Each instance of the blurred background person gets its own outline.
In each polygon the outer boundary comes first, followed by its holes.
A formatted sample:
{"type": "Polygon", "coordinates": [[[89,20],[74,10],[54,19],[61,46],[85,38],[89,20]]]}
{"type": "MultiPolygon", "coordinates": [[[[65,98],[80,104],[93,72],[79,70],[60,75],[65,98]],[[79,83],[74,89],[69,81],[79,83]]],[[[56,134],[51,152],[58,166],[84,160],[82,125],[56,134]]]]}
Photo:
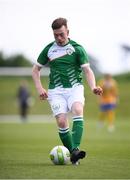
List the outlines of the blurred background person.
{"type": "Polygon", "coordinates": [[[118,94],[117,82],[112,77],[110,74],[105,74],[103,78],[99,80],[98,85],[103,89],[103,93],[102,96],[97,97],[99,98],[99,104],[100,110],[98,122],[98,125],[100,128],[103,127],[105,119],[106,120],[108,121],[108,131],[110,132],[114,131],[115,127],[114,123],[115,117],[115,109],[117,104],[118,94]]]}
{"type": "Polygon", "coordinates": [[[28,110],[29,106],[29,102],[30,94],[28,87],[28,84],[26,80],[23,80],[20,85],[20,87],[19,87],[17,96],[19,105],[19,109],[20,115],[22,120],[26,120],[27,118],[28,110]]]}

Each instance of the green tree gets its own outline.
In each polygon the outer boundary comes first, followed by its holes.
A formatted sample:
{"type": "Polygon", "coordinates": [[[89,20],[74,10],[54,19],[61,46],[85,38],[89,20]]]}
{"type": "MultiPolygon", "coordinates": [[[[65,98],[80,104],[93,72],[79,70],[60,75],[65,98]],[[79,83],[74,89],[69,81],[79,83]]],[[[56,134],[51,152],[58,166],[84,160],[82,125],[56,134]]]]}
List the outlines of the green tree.
{"type": "Polygon", "coordinates": [[[32,66],[32,65],[29,59],[27,59],[24,55],[20,54],[18,54],[7,57],[4,56],[3,52],[0,52],[0,67],[23,67],[32,66]]]}

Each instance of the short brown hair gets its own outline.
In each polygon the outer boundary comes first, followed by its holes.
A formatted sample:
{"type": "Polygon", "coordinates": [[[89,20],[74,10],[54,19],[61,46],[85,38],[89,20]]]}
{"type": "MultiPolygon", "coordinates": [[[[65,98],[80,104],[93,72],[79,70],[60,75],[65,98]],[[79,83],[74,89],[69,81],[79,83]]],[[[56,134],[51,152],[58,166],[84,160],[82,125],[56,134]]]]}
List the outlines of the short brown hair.
{"type": "Polygon", "coordinates": [[[53,30],[61,28],[64,24],[65,27],[67,27],[67,19],[63,18],[58,18],[54,20],[51,27],[52,27],[53,30]]]}

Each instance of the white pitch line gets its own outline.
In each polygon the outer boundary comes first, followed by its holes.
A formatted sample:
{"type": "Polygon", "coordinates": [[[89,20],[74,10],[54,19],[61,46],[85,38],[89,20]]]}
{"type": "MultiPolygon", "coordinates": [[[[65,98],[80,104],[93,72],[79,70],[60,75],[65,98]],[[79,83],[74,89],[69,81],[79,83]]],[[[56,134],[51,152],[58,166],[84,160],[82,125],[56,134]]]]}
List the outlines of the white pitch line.
{"type": "Polygon", "coordinates": [[[29,115],[28,114],[27,119],[23,120],[24,119],[21,119],[19,115],[0,115],[0,123],[52,123],[54,122],[55,124],[55,117],[54,119],[53,115],[29,115]]]}

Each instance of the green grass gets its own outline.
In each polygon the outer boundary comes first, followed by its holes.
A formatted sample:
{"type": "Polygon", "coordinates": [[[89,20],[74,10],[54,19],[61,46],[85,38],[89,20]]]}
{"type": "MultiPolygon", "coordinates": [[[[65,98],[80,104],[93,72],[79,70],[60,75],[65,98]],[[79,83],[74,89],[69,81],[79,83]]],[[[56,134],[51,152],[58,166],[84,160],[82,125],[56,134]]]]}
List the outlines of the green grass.
{"type": "MultiPolygon", "coordinates": [[[[57,132],[57,128],[55,123],[9,123],[0,123],[0,179],[75,179],[130,179],[130,124],[129,120],[130,114],[129,106],[130,98],[130,85],[129,81],[130,77],[130,74],[116,77],[119,87],[119,103],[117,109],[116,131],[113,133],[108,133],[106,125],[100,132],[96,129],[96,118],[98,114],[98,107],[96,95],[93,95],[89,88],[85,84],[85,92],[86,102],[84,110],[84,114],[86,118],[83,140],[80,148],[87,150],[88,157],[82,160],[80,166],[72,166],[71,164],[63,166],[56,166],[52,164],[49,158],[49,152],[55,145],[61,144],[57,132]]],[[[21,77],[0,77],[0,115],[18,114],[18,107],[16,95],[20,83],[23,78],[21,77]]],[[[43,102],[39,101],[38,96],[31,77],[25,77],[29,84],[29,88],[35,102],[34,105],[30,109],[29,114],[52,114],[47,100],[43,102]]],[[[48,86],[48,77],[42,77],[42,83],[46,89],[48,86]]]]}
{"type": "Polygon", "coordinates": [[[88,119],[85,124],[84,134],[82,143],[81,148],[86,150],[88,154],[88,157],[82,160],[80,166],[64,165],[58,166],[52,164],[49,158],[49,153],[52,148],[57,145],[61,144],[57,132],[57,128],[55,123],[4,123],[0,123],[0,179],[61,179],[122,179],[126,179],[130,178],[130,124],[128,118],[124,120],[121,118],[116,120],[116,131],[112,133],[107,133],[107,126],[100,130],[96,126],[96,121],[93,119],[88,119]]]}

